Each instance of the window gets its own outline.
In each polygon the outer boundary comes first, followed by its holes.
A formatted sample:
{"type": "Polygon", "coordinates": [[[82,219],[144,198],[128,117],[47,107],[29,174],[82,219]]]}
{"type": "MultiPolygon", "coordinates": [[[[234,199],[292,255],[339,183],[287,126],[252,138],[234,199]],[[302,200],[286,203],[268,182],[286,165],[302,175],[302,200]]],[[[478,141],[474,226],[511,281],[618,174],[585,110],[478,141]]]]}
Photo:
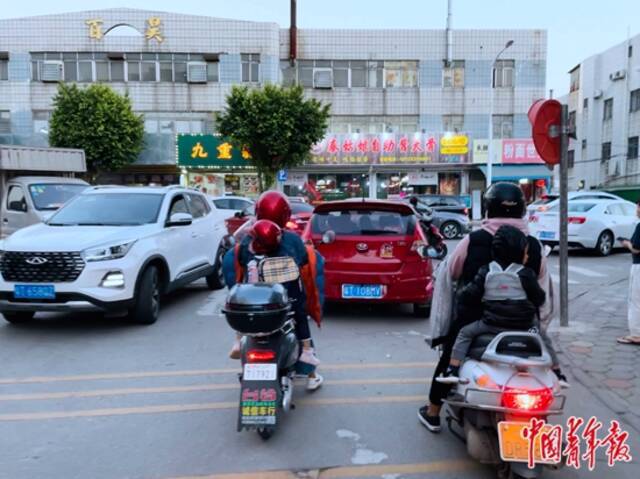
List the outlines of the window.
{"type": "Polygon", "coordinates": [[[0,134],[5,133],[11,133],[11,118],[10,111],[6,110],[0,110],[0,134]]]}
{"type": "Polygon", "coordinates": [[[385,83],[385,87],[389,88],[402,87],[414,87],[418,86],[417,79],[417,61],[384,61],[385,83]]]}
{"type": "Polygon", "coordinates": [[[8,60],[9,59],[0,57],[0,81],[4,81],[8,80],[8,60]]]}
{"type": "Polygon", "coordinates": [[[296,84],[296,68],[292,66],[289,60],[282,60],[280,63],[280,67],[282,78],[282,82],[284,86],[292,86],[296,84]]]}
{"type": "Polygon", "coordinates": [[[125,81],[124,70],[124,61],[113,61],[109,63],[110,67],[110,78],[112,82],[121,82],[125,81]]]}
{"type": "Polygon", "coordinates": [[[571,111],[570,113],[569,111],[568,121],[568,125],[569,129],[572,133],[576,131],[576,111],[571,111]]]}
{"type": "Polygon", "coordinates": [[[26,212],[27,210],[27,205],[25,196],[24,192],[20,186],[12,186],[8,192],[7,201],[7,209],[11,211],[26,212]]]}
{"type": "Polygon", "coordinates": [[[583,101],[583,109],[587,109],[588,107],[588,98],[584,98],[583,101]]]}
{"type": "Polygon", "coordinates": [[[622,208],[622,209],[625,216],[636,217],[636,215],[637,207],[634,205],[626,203],[621,204],[622,208]]]}
{"type": "Polygon", "coordinates": [[[611,119],[612,118],[613,108],[613,98],[610,98],[604,101],[603,110],[603,121],[606,121],[611,119]]]}
{"type": "Polygon", "coordinates": [[[371,61],[367,63],[368,79],[368,88],[382,88],[384,85],[384,63],[380,61],[371,61]]]}
{"type": "Polygon", "coordinates": [[[208,61],[207,64],[207,81],[210,82],[218,82],[219,80],[219,63],[216,61],[208,61]]]}
{"type": "MultiPolygon", "coordinates": [[[[332,86],[336,88],[384,88],[385,72],[385,65],[390,62],[355,60],[298,60],[297,70],[290,67],[289,62],[282,60],[281,67],[284,85],[290,85],[296,83],[296,72],[298,84],[306,88],[313,88],[314,69],[331,69],[332,81],[332,86]]],[[[387,86],[416,86],[417,70],[417,61],[413,74],[410,67],[406,73],[402,64],[413,62],[392,62],[397,65],[391,65],[394,69],[389,71],[390,84],[387,86]]]]}
{"type": "Polygon", "coordinates": [[[156,62],[142,62],[141,67],[141,75],[142,81],[149,81],[153,82],[157,81],[156,72],[156,62]]]}
{"type": "Polygon", "coordinates": [[[68,202],[68,201],[84,191],[88,186],[80,184],[67,184],[61,183],[59,184],[49,183],[47,184],[29,184],[29,192],[35,209],[41,211],[45,210],[54,211],[60,208],[60,206],[68,202]]]}
{"type": "Polygon", "coordinates": [[[606,210],[606,214],[620,216],[624,215],[624,211],[621,204],[613,204],[608,206],[606,210]]]}
{"type": "Polygon", "coordinates": [[[196,218],[200,218],[207,215],[210,211],[209,207],[204,199],[198,195],[190,194],[188,195],[190,207],[194,219],[196,218]]]}
{"type": "Polygon", "coordinates": [[[367,86],[367,61],[350,61],[351,75],[351,88],[361,88],[367,86]]]}
{"type": "Polygon", "coordinates": [[[513,115],[493,115],[493,139],[504,139],[513,138],[513,115]]]}
{"type": "Polygon", "coordinates": [[[499,60],[495,63],[494,74],[494,88],[511,88],[514,86],[514,82],[515,60],[499,60]]]}
{"type": "Polygon", "coordinates": [[[48,132],[50,115],[50,111],[33,111],[33,124],[35,133],[43,133],[48,132]]]}
{"type": "Polygon", "coordinates": [[[459,132],[464,130],[464,115],[443,115],[443,131],[448,132],[459,132]]]}
{"type": "Polygon", "coordinates": [[[628,58],[631,58],[633,55],[633,47],[634,46],[630,45],[628,47],[628,58]]]}
{"type": "Polygon", "coordinates": [[[570,92],[573,92],[578,90],[580,86],[580,67],[576,68],[570,72],[570,92]]]}
{"type": "Polygon", "coordinates": [[[450,65],[444,67],[443,72],[443,88],[464,88],[464,65],[465,65],[463,60],[458,60],[456,61],[452,61],[450,65]]]}
{"type": "Polygon", "coordinates": [[[57,212],[50,220],[49,224],[59,226],[70,226],[80,223],[88,225],[109,225],[118,226],[151,224],[156,222],[165,195],[154,193],[106,193],[104,194],[80,194],[71,202],[57,212]]]}
{"type": "Polygon", "coordinates": [[[601,161],[604,162],[608,161],[611,157],[611,143],[609,142],[603,142],[601,148],[601,161]]]}
{"type": "Polygon", "coordinates": [[[345,88],[349,87],[349,61],[333,61],[333,86],[340,88],[340,87],[345,88]]]}
{"type": "Polygon", "coordinates": [[[573,150],[569,150],[568,153],[568,160],[567,165],[568,163],[568,168],[574,168],[575,160],[575,151],[573,150]]]}
{"type": "Polygon", "coordinates": [[[630,92],[630,112],[633,112],[640,111],[640,89],[637,89],[630,92]]]}
{"type": "Polygon", "coordinates": [[[638,158],[639,150],[639,138],[640,137],[636,136],[634,137],[630,137],[628,140],[628,144],[627,159],[636,159],[638,158]]]}
{"type": "Polygon", "coordinates": [[[255,83],[259,82],[259,81],[260,54],[241,54],[242,72],[242,82],[251,82],[255,83]]]}
{"type": "Polygon", "coordinates": [[[582,149],[586,149],[587,147],[587,140],[585,139],[583,139],[581,143],[581,145],[582,149]]]}
{"type": "Polygon", "coordinates": [[[170,209],[169,214],[169,219],[173,215],[177,213],[190,213],[185,198],[181,195],[180,195],[173,198],[170,209]]]}
{"type": "Polygon", "coordinates": [[[227,198],[223,198],[225,199],[218,199],[214,200],[214,205],[219,209],[223,209],[227,210],[230,209],[234,209],[231,204],[231,200],[227,198]]]}

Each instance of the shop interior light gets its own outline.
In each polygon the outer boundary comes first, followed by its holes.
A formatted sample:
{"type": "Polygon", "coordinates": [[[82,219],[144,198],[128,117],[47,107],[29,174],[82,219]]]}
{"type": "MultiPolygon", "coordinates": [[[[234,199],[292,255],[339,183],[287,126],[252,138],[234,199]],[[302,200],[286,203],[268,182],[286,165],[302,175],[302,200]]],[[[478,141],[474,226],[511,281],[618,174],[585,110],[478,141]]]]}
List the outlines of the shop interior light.
{"type": "Polygon", "coordinates": [[[529,183],[529,179],[527,178],[522,178],[520,179],[519,180],[519,184],[524,185],[529,183]]]}

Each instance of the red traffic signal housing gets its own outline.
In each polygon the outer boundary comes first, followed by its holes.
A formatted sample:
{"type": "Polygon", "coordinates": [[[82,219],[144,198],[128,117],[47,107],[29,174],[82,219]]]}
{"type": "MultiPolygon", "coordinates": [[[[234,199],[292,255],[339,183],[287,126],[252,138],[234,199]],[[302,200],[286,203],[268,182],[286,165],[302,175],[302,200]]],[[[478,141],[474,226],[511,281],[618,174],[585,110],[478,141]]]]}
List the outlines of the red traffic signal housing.
{"type": "Polygon", "coordinates": [[[562,107],[561,103],[556,100],[546,100],[542,99],[536,101],[529,110],[528,115],[532,128],[532,137],[535,148],[542,159],[549,165],[555,165],[560,163],[561,131],[561,123],[562,107]]]}

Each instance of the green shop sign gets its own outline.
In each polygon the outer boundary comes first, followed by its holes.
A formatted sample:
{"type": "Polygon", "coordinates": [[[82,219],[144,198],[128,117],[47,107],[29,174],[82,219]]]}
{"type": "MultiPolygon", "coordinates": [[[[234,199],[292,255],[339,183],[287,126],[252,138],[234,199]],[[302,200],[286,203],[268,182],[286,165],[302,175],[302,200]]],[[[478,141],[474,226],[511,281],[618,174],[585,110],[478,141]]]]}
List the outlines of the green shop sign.
{"type": "Polygon", "coordinates": [[[218,136],[214,135],[199,135],[181,134],[177,136],[177,163],[179,167],[188,168],[227,169],[254,168],[250,162],[251,156],[247,150],[241,150],[232,146],[229,142],[218,136]]]}

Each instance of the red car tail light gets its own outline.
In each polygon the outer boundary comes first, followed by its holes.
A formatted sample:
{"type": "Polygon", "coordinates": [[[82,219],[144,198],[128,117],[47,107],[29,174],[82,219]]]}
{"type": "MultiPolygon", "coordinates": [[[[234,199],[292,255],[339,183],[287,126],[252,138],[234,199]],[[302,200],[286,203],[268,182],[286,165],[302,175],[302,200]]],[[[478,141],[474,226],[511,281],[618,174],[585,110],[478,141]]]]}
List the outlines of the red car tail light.
{"type": "Polygon", "coordinates": [[[530,390],[518,388],[505,387],[501,400],[502,406],[511,409],[521,411],[527,413],[541,413],[547,411],[554,399],[552,389],[546,388],[535,390],[530,390]]]}
{"type": "Polygon", "coordinates": [[[529,222],[536,223],[540,220],[539,219],[538,216],[532,214],[529,218],[529,222]]]}
{"type": "Polygon", "coordinates": [[[464,215],[468,216],[469,214],[469,208],[467,207],[465,207],[463,211],[464,211],[464,215]]]}
{"type": "Polygon", "coordinates": [[[288,221],[286,224],[286,228],[290,230],[296,230],[298,229],[298,225],[296,222],[292,221],[288,221]]]}
{"type": "Polygon", "coordinates": [[[587,218],[585,217],[569,217],[568,219],[568,223],[571,224],[583,224],[586,222],[587,218]]]}
{"type": "Polygon", "coordinates": [[[250,350],[247,354],[247,361],[250,363],[256,363],[269,362],[275,360],[276,356],[275,351],[269,350],[250,350]]]}

